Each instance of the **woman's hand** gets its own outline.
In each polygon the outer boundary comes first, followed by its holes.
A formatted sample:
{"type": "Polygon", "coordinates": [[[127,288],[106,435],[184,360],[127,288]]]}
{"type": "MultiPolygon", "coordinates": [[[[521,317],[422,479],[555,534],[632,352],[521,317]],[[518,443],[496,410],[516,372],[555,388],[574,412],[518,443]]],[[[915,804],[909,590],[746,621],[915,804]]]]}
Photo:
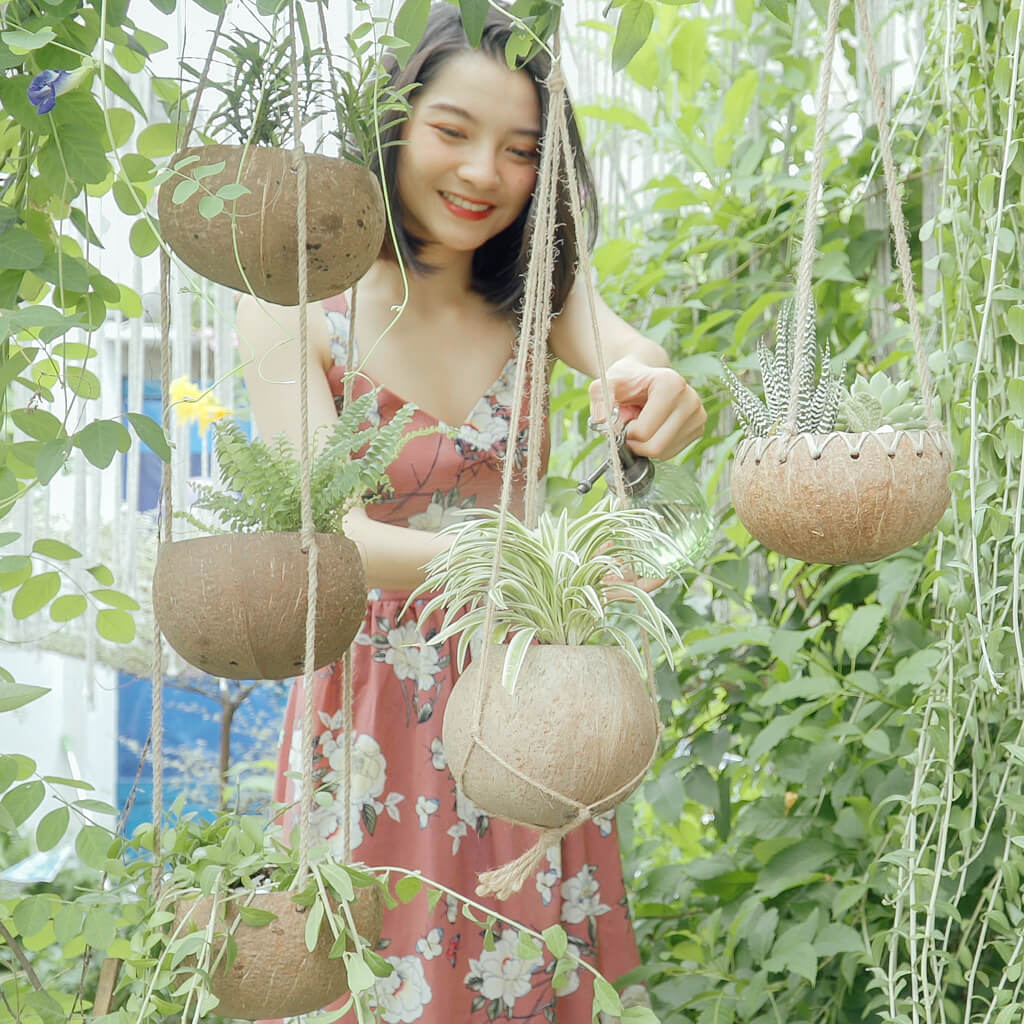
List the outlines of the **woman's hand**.
{"type": "MultiPolygon", "coordinates": [[[[618,416],[621,423],[630,423],[627,433],[627,445],[635,454],[658,459],[669,459],[702,435],[707,417],[699,397],[682,376],[670,367],[648,365],[632,356],[624,356],[607,367],[606,374],[612,402],[618,407],[618,416]]],[[[608,419],[600,380],[594,379],[589,388],[592,421],[602,422],[608,419]]]]}

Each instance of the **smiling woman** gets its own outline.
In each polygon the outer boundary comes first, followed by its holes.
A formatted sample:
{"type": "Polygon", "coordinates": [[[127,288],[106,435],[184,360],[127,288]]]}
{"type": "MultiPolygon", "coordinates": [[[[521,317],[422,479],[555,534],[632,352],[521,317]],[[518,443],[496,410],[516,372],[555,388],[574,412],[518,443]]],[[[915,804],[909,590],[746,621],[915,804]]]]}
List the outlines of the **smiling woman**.
{"type": "MultiPolygon", "coordinates": [[[[513,460],[520,504],[529,431],[528,394],[521,409],[513,406],[514,359],[533,222],[538,156],[548,121],[550,59],[543,50],[514,70],[504,58],[515,24],[497,4],[489,12],[479,48],[471,48],[455,5],[435,3],[421,41],[403,68],[392,67],[392,88],[410,87],[411,116],[385,118],[378,174],[390,200],[393,235],[352,295],[330,298],[309,319],[310,430],[333,421],[344,404],[377,389],[371,423],[387,424],[408,404],[415,409],[408,429],[418,431],[389,469],[390,494],[346,515],[344,531],[362,550],[370,590],[364,621],[352,649],[353,725],[344,723],[340,664],[316,674],[313,699],[318,730],[313,769],[320,788],[312,813],[314,833],[339,857],[349,848],[367,863],[413,867],[455,891],[470,892],[480,872],[518,857],[536,842],[532,831],[490,817],[454,786],[440,732],[444,710],[457,682],[457,635],[436,646],[428,642],[444,625],[441,610],[424,611],[432,595],[409,596],[425,579],[424,565],[451,545],[451,533],[440,532],[462,509],[498,506],[504,461],[513,460]],[[353,784],[347,800],[340,780],[347,747],[353,754],[353,784]]],[[[395,972],[376,988],[384,1021],[475,1024],[507,1017],[532,1023],[589,1024],[592,1018],[591,983],[548,958],[523,954],[516,928],[495,928],[493,944],[504,952],[499,966],[480,928],[442,902],[432,907],[424,896],[388,916],[380,943],[395,972]]],[[[627,910],[614,822],[601,815],[553,845],[531,881],[499,907],[508,917],[537,929],[564,926],[571,947],[611,980],[638,966],[638,957],[627,910]]],[[[597,299],[597,318],[612,400],[635,406],[637,444],[654,458],[671,456],[703,429],[703,408],[659,347],[629,327],[597,299]]],[[[247,296],[239,304],[238,331],[252,408],[261,433],[299,439],[299,317],[294,309],[262,305],[247,296]]],[[[578,178],[590,214],[586,240],[575,238],[567,185],[558,183],[550,351],[593,376],[598,342],[586,296],[576,284],[577,243],[589,245],[596,230],[593,184],[569,104],[565,101],[578,178]]],[[[302,774],[303,687],[296,686],[286,712],[275,796],[295,806],[293,779],[302,774]]]]}

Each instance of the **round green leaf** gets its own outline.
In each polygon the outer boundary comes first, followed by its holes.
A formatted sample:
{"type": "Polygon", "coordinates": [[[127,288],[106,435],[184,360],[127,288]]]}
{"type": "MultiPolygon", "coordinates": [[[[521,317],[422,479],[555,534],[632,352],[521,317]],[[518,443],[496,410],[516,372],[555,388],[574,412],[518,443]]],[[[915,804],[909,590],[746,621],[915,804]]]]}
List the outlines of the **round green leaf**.
{"type": "Polygon", "coordinates": [[[141,155],[152,158],[164,157],[173,154],[178,148],[178,128],[175,124],[167,123],[162,123],[147,126],[138,136],[136,142],[138,151],[141,155]]]}
{"type": "Polygon", "coordinates": [[[75,845],[76,851],[83,864],[94,869],[103,870],[108,854],[114,841],[110,832],[96,825],[87,825],[82,828],[77,837],[75,845]]]}
{"type": "Polygon", "coordinates": [[[120,609],[107,608],[98,611],[96,618],[96,626],[100,636],[111,642],[118,643],[130,643],[135,639],[136,629],[134,620],[128,612],[120,609]]]}
{"type": "Polygon", "coordinates": [[[34,576],[21,585],[14,597],[12,604],[12,612],[17,619],[25,619],[36,613],[52,600],[60,592],[61,582],[59,573],[52,571],[34,576]]]}
{"type": "Polygon", "coordinates": [[[66,622],[81,616],[87,609],[88,603],[85,597],[79,594],[61,595],[53,601],[50,607],[50,618],[56,622],[66,622]]]}
{"type": "Polygon", "coordinates": [[[185,202],[195,194],[199,188],[199,183],[195,180],[190,178],[179,182],[174,189],[172,196],[172,200],[174,204],[181,204],[185,202]]]}
{"type": "Polygon", "coordinates": [[[170,448],[164,430],[151,418],[143,413],[129,413],[125,414],[140,440],[150,448],[162,461],[166,462],[170,461],[170,448]]]}
{"type": "Polygon", "coordinates": [[[70,819],[70,810],[65,806],[61,806],[46,814],[39,823],[36,832],[36,843],[39,850],[44,851],[50,850],[58,844],[65,835],[70,819]]]}
{"type": "Polygon", "coordinates": [[[131,445],[131,435],[123,425],[115,420],[94,420],[75,435],[75,443],[82,451],[90,463],[100,468],[108,467],[117,452],[127,452],[131,445]]]}
{"type": "Polygon", "coordinates": [[[33,544],[33,552],[43,556],[63,561],[68,561],[82,556],[81,552],[67,544],[51,538],[42,538],[33,544]]]}
{"type": "Polygon", "coordinates": [[[26,897],[20,900],[15,907],[12,916],[20,934],[24,938],[30,938],[43,930],[50,921],[52,912],[55,908],[57,902],[55,897],[49,894],[40,894],[26,897]]]}
{"type": "Polygon", "coordinates": [[[222,199],[216,196],[210,195],[206,195],[199,199],[198,207],[201,215],[207,219],[211,219],[223,211],[224,203],[222,199]]]}
{"type": "Polygon", "coordinates": [[[28,781],[9,790],[0,802],[0,806],[10,815],[16,826],[22,825],[37,809],[45,796],[45,787],[41,781],[28,781]]]}
{"type": "Polygon", "coordinates": [[[54,932],[58,943],[67,943],[81,934],[85,910],[77,903],[63,903],[54,917],[54,932]]]}
{"type": "Polygon", "coordinates": [[[136,255],[141,257],[151,254],[159,246],[159,238],[150,223],[147,219],[140,219],[133,224],[129,234],[129,242],[132,252],[136,255]]]}
{"type": "Polygon", "coordinates": [[[0,267],[23,270],[33,270],[41,265],[46,255],[46,250],[42,242],[28,230],[18,227],[12,227],[3,232],[2,239],[3,243],[0,247],[0,267]]]}

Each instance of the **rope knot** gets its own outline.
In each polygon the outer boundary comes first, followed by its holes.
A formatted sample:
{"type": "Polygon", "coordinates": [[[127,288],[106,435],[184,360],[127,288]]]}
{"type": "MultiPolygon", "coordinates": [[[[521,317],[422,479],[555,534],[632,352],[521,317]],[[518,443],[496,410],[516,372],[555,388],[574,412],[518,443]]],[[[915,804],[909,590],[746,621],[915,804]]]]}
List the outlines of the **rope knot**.
{"type": "Polygon", "coordinates": [[[566,81],[561,69],[561,61],[554,61],[546,80],[546,84],[549,94],[562,93],[566,92],[566,81]]]}

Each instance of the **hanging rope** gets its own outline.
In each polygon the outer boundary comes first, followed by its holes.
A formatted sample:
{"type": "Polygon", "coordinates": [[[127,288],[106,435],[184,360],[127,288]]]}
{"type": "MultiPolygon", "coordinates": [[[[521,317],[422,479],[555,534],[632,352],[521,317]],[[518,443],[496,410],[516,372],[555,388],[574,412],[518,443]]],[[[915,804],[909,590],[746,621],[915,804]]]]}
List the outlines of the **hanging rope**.
{"type": "MultiPolygon", "coordinates": [[[[830,0],[828,12],[825,43],[820,70],[812,165],[798,270],[795,321],[798,327],[790,384],[790,401],[784,432],[792,438],[796,433],[800,394],[800,381],[805,360],[815,355],[807,352],[809,334],[798,328],[805,323],[812,303],[812,280],[817,224],[818,203],[822,185],[825,133],[829,103],[833,58],[838,30],[840,0],[830,0]]],[[[860,22],[879,137],[890,219],[912,335],[915,358],[927,427],[932,432],[942,427],[934,411],[934,387],[925,352],[911,264],[906,222],[901,203],[901,193],[892,152],[886,104],[878,67],[873,37],[865,0],[855,0],[860,22]]],[[[785,459],[787,447],[784,443],[779,450],[779,459],[785,459]]]]}
{"type": "Polygon", "coordinates": [[[830,0],[828,11],[825,43],[820,67],[814,142],[811,171],[797,278],[795,322],[798,328],[790,384],[790,403],[784,432],[790,436],[795,436],[799,406],[801,373],[806,359],[815,357],[807,351],[807,333],[799,328],[806,322],[812,301],[812,280],[817,224],[817,208],[822,185],[825,135],[832,74],[832,64],[838,27],[841,0],[830,0]]]}
{"type": "MultiPolygon", "coordinates": [[[[547,341],[552,321],[551,284],[555,260],[558,185],[563,173],[569,190],[581,272],[588,299],[601,389],[609,416],[607,439],[616,492],[623,506],[627,501],[612,419],[612,401],[599,334],[595,300],[578,185],[566,118],[565,80],[562,72],[556,31],[552,67],[546,82],[549,97],[548,118],[534,198],[535,209],[520,331],[508,442],[504,461],[494,561],[486,605],[480,671],[484,684],[476,693],[467,763],[474,748],[479,748],[510,773],[555,800],[575,808],[571,818],[561,827],[541,830],[535,844],[512,862],[480,874],[477,894],[505,899],[520,889],[541,862],[549,848],[604,807],[609,807],[633,790],[649,769],[657,744],[643,769],[616,791],[590,807],[563,795],[542,781],[527,776],[490,747],[481,736],[482,720],[490,684],[489,664],[498,649],[489,642],[494,630],[495,603],[493,599],[501,569],[505,526],[511,513],[513,473],[515,467],[519,413],[523,407],[528,377],[530,394],[525,491],[525,524],[536,526],[540,461],[547,378],[547,341]]],[[[653,696],[653,670],[648,647],[645,643],[649,687],[653,696]]],[[[655,700],[650,704],[658,735],[661,727],[655,700]]],[[[507,819],[529,827],[532,823],[507,819]]]]}
{"type": "Polygon", "coordinates": [[[910,256],[907,227],[901,201],[901,189],[897,179],[892,151],[885,98],[879,73],[872,29],[864,0],[855,0],[860,21],[870,80],[884,174],[890,219],[910,324],[926,422],[929,428],[942,428],[934,410],[934,396],[933,383],[925,353],[910,256]]]}
{"type": "Polygon", "coordinates": [[[316,611],[318,580],[318,547],[312,512],[309,418],[308,264],[307,255],[307,168],[302,140],[298,87],[298,66],[294,7],[289,7],[292,109],[294,133],[293,164],[297,179],[297,232],[298,266],[300,395],[299,452],[301,483],[301,547],[307,554],[307,604],[303,683],[302,751],[303,763],[300,816],[299,865],[294,885],[299,888],[304,884],[309,868],[309,854],[312,842],[311,815],[313,798],[314,717],[313,712],[314,692],[316,611]]]}

